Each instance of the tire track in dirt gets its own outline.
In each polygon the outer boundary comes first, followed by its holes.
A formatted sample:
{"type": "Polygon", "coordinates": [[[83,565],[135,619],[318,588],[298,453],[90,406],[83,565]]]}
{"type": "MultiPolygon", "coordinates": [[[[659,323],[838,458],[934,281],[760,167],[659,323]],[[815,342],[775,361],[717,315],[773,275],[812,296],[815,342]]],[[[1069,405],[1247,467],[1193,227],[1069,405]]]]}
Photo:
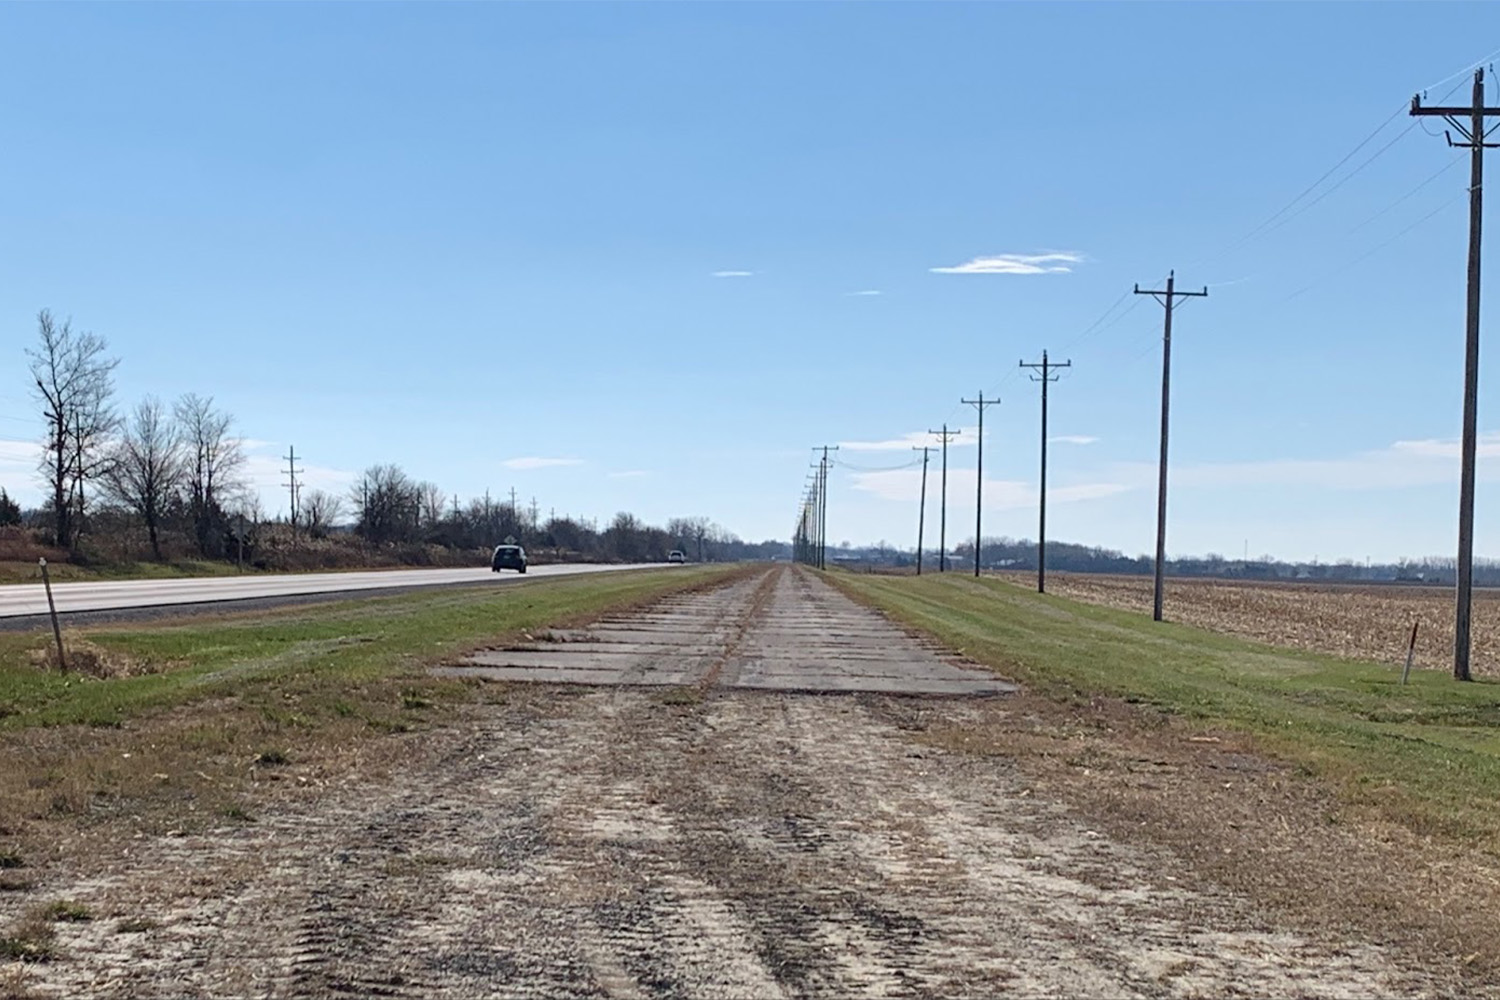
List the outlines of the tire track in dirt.
{"type": "MultiPolygon", "coordinates": [[[[260,823],[189,837],[134,840],[118,854],[39,874],[46,898],[78,898],[102,914],[156,913],[162,926],[140,934],[116,934],[113,919],[58,927],[64,959],[24,970],[34,995],[118,998],[383,996],[392,997],[636,998],[1065,995],[1114,997],[1444,995],[1443,981],[1356,941],[1315,941],[1270,925],[1232,893],[1179,889],[1173,856],[1104,838],[1003,759],[949,752],[916,739],[930,725],[972,722],[1008,710],[1005,699],[923,699],[869,694],[836,696],[715,688],[686,703],[645,688],[515,685],[501,704],[476,708],[461,726],[410,736],[411,762],[387,780],[352,776],[344,787],[261,811],[260,823]]],[[[743,642],[768,643],[771,601],[791,602],[816,620],[825,585],[794,569],[735,592],[743,642]]]]}

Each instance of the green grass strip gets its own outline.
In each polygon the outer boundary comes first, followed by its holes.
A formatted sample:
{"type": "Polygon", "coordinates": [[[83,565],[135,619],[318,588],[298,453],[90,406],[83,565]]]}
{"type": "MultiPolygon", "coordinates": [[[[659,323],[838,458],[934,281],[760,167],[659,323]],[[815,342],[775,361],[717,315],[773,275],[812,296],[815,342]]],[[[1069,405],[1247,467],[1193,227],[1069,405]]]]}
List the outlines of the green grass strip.
{"type": "Polygon", "coordinates": [[[1488,680],[1464,684],[1435,671],[1414,671],[1409,685],[1400,685],[1400,664],[1381,665],[1275,648],[1122,611],[1037,594],[1005,581],[953,575],[894,577],[834,574],[831,578],[850,593],[1041,694],[1066,700],[1105,695],[1145,704],[1208,727],[1225,727],[1253,733],[1268,751],[1317,773],[1340,780],[1351,801],[1373,806],[1417,832],[1456,836],[1494,851],[1500,848],[1500,685],[1488,680]]]}

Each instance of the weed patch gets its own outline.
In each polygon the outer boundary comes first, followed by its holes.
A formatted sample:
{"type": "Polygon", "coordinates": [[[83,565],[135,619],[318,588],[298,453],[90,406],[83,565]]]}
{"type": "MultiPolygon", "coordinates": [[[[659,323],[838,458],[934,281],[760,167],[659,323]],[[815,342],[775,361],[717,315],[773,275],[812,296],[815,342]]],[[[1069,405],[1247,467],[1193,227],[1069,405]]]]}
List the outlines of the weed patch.
{"type": "Polygon", "coordinates": [[[45,905],[40,911],[42,918],[56,922],[70,922],[74,923],[91,921],[93,917],[92,911],[85,905],[75,901],[65,900],[59,900],[45,905]]]}
{"type": "Polygon", "coordinates": [[[159,922],[150,918],[136,917],[123,919],[117,922],[115,929],[116,933],[126,934],[144,933],[161,927],[159,922]]]}
{"type": "Polygon", "coordinates": [[[57,957],[55,932],[52,921],[40,912],[31,912],[12,925],[0,938],[0,960],[32,963],[49,961],[57,957]]]}

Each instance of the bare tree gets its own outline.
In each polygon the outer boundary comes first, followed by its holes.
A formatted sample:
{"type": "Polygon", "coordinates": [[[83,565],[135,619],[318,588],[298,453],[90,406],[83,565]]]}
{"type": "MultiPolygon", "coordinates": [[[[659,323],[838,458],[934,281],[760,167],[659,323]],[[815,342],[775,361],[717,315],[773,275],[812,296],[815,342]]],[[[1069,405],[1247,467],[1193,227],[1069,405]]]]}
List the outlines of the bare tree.
{"type": "Polygon", "coordinates": [[[695,516],[670,519],[667,526],[667,531],[674,536],[679,543],[685,546],[690,542],[695,544],[697,562],[705,561],[705,543],[710,539],[716,526],[706,517],[695,516]]]}
{"type": "Polygon", "coordinates": [[[645,557],[645,545],[643,537],[644,525],[635,515],[623,511],[616,514],[609,527],[603,534],[603,542],[607,553],[614,558],[624,562],[636,562],[645,557]]]}
{"type": "Polygon", "coordinates": [[[41,405],[48,431],[39,470],[52,504],[56,544],[72,549],[76,546],[86,508],[85,485],[103,471],[109,459],[107,439],[119,424],[112,404],[113,374],[119,360],[106,357],[106,341],[93,333],[73,331],[69,320],[58,323],[45,308],[38,315],[39,346],[26,350],[35,398],[41,405]]]}
{"type": "Polygon", "coordinates": [[[213,400],[188,393],[176,400],[174,410],[185,452],[185,482],[189,512],[193,522],[196,541],[201,554],[210,557],[221,555],[226,505],[246,488],[243,473],[245,458],[240,441],[229,433],[234,420],[231,415],[213,407],[213,400]]]}
{"type": "Polygon", "coordinates": [[[135,408],[111,451],[111,458],[100,479],[106,495],[129,508],[140,517],[146,526],[153,555],[159,562],[162,558],[159,530],[163,515],[180,488],[184,473],[183,447],[160,401],[148,396],[135,408]]]}
{"type": "Polygon", "coordinates": [[[420,495],[416,485],[399,466],[389,464],[369,467],[350,493],[358,516],[357,529],[362,537],[375,544],[410,541],[416,537],[419,521],[420,495]]]}
{"type": "Polygon", "coordinates": [[[301,498],[300,511],[304,525],[312,538],[324,538],[332,526],[344,512],[344,506],[342,498],[324,491],[315,489],[308,492],[301,498]]]}
{"type": "Polygon", "coordinates": [[[422,482],[417,485],[420,505],[420,518],[422,527],[426,530],[430,531],[436,528],[443,518],[443,510],[445,499],[444,491],[434,484],[429,482],[422,482]]]}

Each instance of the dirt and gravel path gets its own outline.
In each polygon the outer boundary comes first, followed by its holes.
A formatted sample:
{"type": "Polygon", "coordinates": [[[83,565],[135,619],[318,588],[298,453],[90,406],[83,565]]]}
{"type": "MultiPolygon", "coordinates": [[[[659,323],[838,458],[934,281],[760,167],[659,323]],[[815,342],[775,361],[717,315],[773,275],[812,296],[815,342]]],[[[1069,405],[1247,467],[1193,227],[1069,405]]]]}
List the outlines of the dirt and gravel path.
{"type": "Polygon", "coordinates": [[[735,684],[803,661],[820,677],[876,676],[883,691],[895,674],[864,662],[884,643],[893,662],[961,669],[798,570],[782,569],[741,586],[677,599],[636,619],[639,626],[709,610],[673,686],[517,684],[454,727],[411,737],[410,761],[388,775],[270,804],[255,823],[197,836],[134,840],[117,851],[39,874],[47,897],[80,900],[102,918],[60,926],[60,959],[27,967],[23,988],[41,996],[152,997],[396,997],[1311,996],[1428,995],[1443,992],[1437,981],[1366,944],[1310,939],[1266,923],[1243,898],[1190,884],[1179,859],[1101,835],[1003,758],[945,751],[915,738],[925,727],[1008,710],[1005,696],[929,698],[878,693],[817,694],[735,684]],[[835,643],[806,623],[833,620],[857,634],[850,662],[840,662],[835,643]]]}

